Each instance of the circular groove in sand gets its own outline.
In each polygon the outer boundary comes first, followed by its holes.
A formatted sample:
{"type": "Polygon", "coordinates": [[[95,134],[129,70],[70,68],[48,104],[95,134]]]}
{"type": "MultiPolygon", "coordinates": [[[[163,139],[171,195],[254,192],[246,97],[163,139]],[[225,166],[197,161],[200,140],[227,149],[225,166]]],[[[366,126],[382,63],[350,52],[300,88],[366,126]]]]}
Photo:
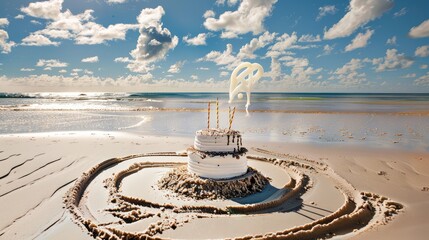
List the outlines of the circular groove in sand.
{"type": "Polygon", "coordinates": [[[116,208],[105,209],[119,220],[115,223],[106,223],[96,219],[91,220],[81,205],[83,196],[87,188],[91,183],[101,172],[127,160],[152,156],[184,156],[169,152],[170,153],[158,153],[135,155],[119,158],[113,158],[96,165],[80,177],[69,191],[65,199],[65,203],[75,222],[84,227],[92,236],[102,239],[114,239],[130,237],[137,238],[160,239],[164,231],[174,229],[185,226],[188,222],[195,218],[211,218],[221,214],[227,218],[231,215],[246,218],[241,213],[250,214],[263,210],[268,215],[270,210],[292,199],[298,198],[305,193],[311,180],[304,172],[309,171],[317,178],[318,174],[326,174],[331,176],[344,198],[344,204],[333,213],[308,223],[279,231],[243,236],[234,236],[238,239],[281,237],[285,239],[317,238],[330,236],[338,232],[348,232],[348,234],[356,234],[377,225],[376,221],[387,222],[391,220],[391,216],[398,212],[403,206],[377,194],[357,192],[353,187],[338,176],[332,175],[327,166],[322,165],[315,161],[303,163],[297,159],[292,160],[251,156],[249,158],[274,164],[274,165],[288,170],[291,175],[291,180],[285,187],[292,188],[279,197],[268,202],[221,208],[214,206],[178,206],[146,201],[147,200],[121,195],[118,191],[121,180],[126,176],[133,174],[144,168],[155,167],[172,167],[185,164],[174,162],[147,162],[133,165],[129,168],[116,173],[112,179],[106,183],[112,205],[116,203],[116,208]],[[152,223],[144,231],[136,232],[128,231],[122,227],[128,222],[137,222],[141,220],[154,218],[162,215],[170,215],[169,219],[152,223]],[[181,221],[179,217],[188,214],[194,218],[181,221]]]}

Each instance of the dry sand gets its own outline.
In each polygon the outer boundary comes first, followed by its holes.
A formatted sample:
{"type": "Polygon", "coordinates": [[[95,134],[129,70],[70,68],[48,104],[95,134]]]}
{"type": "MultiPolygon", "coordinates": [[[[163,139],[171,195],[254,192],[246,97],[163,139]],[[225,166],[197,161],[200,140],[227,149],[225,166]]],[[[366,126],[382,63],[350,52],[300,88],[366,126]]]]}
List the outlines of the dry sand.
{"type": "MultiPolygon", "coordinates": [[[[265,193],[267,198],[262,197],[251,199],[199,202],[197,206],[211,205],[215,209],[226,209],[230,206],[241,207],[245,202],[254,204],[276,202],[272,207],[248,215],[238,214],[213,214],[204,210],[192,212],[184,210],[183,206],[192,205],[194,201],[177,197],[167,191],[154,188],[157,182],[172,166],[163,162],[185,163],[187,158],[173,153],[169,156],[150,156],[140,155],[145,153],[182,151],[192,144],[193,138],[152,137],[113,132],[60,132],[52,133],[0,135],[0,239],[28,239],[32,238],[47,239],[92,239],[87,230],[65,207],[63,199],[74,184],[82,178],[82,174],[98,164],[109,159],[137,154],[109,168],[103,168],[100,174],[91,178],[74,210],[97,225],[97,229],[109,228],[129,232],[145,232],[157,237],[184,238],[228,238],[263,235],[267,233],[285,234],[296,227],[316,223],[319,228],[337,226],[354,219],[369,220],[367,226],[355,231],[349,230],[336,238],[377,239],[427,239],[429,223],[427,217],[429,210],[429,154],[425,152],[410,152],[389,148],[372,149],[368,147],[333,144],[272,143],[244,142],[250,151],[248,155],[261,159],[272,158],[295,162],[285,167],[284,161],[278,161],[274,164],[269,161],[248,160],[250,165],[272,179],[271,186],[265,193]],[[105,180],[135,163],[152,162],[155,167],[141,169],[123,180],[119,192],[124,195],[158,204],[163,203],[167,209],[140,207],[132,214],[141,220],[128,224],[118,224],[119,219],[105,210],[113,205],[105,180]],[[358,207],[366,202],[361,199],[361,192],[374,193],[389,199],[379,206],[371,199],[376,209],[372,212],[362,208],[340,216],[336,220],[321,224],[325,218],[346,208],[350,197],[358,207]],[[400,203],[405,207],[391,218],[383,216],[389,201],[400,203]],[[162,220],[162,224],[175,222],[175,227],[165,226],[162,233],[152,234],[156,228],[152,224],[162,220]],[[288,191],[296,187],[297,191],[292,200],[287,198],[288,191]],[[308,183],[300,180],[304,175],[310,179],[308,183]],[[294,178],[297,184],[287,185],[294,178]],[[169,204],[177,209],[168,209],[169,204]],[[286,186],[290,187],[287,191],[282,188],[286,186]],[[298,188],[302,182],[304,188],[298,188]]],[[[307,231],[307,237],[312,235],[307,231]]]]}

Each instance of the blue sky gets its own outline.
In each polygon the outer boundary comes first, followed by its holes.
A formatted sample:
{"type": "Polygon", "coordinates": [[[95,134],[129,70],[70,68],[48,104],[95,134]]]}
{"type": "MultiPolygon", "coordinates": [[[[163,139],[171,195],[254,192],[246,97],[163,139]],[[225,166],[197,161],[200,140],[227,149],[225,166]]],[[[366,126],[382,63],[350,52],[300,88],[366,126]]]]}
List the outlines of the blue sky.
{"type": "Polygon", "coordinates": [[[265,74],[255,87],[256,91],[304,92],[429,92],[429,2],[424,0],[409,1],[401,0],[362,0],[342,1],[320,0],[316,1],[276,0],[161,1],[143,0],[55,0],[41,1],[15,0],[0,2],[0,92],[61,91],[227,91],[231,72],[239,63],[247,61],[260,63],[264,68],[265,74]]]}

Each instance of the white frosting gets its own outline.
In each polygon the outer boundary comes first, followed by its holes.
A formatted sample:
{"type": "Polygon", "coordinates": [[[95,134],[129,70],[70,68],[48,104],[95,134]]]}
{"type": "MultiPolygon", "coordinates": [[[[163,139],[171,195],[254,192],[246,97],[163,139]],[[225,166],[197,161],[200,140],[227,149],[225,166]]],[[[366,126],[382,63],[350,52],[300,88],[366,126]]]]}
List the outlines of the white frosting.
{"type": "Polygon", "coordinates": [[[237,158],[237,155],[241,147],[241,134],[237,131],[231,131],[223,129],[206,129],[197,131],[196,134],[194,144],[194,149],[189,149],[188,154],[189,158],[188,163],[188,171],[201,177],[215,179],[226,179],[242,175],[246,173],[248,168],[245,153],[241,153],[241,156],[237,158]]]}
{"type": "Polygon", "coordinates": [[[241,135],[236,131],[229,133],[224,130],[211,129],[209,130],[200,130],[196,132],[194,144],[194,148],[200,151],[207,152],[239,152],[239,144],[241,140],[241,135]]]}
{"type": "Polygon", "coordinates": [[[247,171],[247,160],[244,155],[238,159],[234,157],[230,154],[225,156],[218,156],[201,158],[201,155],[197,152],[188,151],[189,158],[188,165],[188,171],[197,175],[201,177],[215,179],[226,179],[245,174],[247,171]]]}

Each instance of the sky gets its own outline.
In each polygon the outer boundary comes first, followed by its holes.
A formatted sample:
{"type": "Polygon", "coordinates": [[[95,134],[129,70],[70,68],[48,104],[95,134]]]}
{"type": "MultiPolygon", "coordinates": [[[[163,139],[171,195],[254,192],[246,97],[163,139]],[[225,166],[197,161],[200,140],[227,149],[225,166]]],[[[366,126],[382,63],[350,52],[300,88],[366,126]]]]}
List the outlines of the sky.
{"type": "Polygon", "coordinates": [[[157,91],[180,92],[226,92],[229,88],[231,71],[242,62],[260,63],[264,69],[264,74],[254,87],[254,91],[285,92],[429,92],[429,4],[428,0],[354,0],[348,1],[326,0],[179,0],[154,1],[150,0],[1,0],[0,5],[0,92],[106,91],[113,92],[152,92],[157,91]]]}

